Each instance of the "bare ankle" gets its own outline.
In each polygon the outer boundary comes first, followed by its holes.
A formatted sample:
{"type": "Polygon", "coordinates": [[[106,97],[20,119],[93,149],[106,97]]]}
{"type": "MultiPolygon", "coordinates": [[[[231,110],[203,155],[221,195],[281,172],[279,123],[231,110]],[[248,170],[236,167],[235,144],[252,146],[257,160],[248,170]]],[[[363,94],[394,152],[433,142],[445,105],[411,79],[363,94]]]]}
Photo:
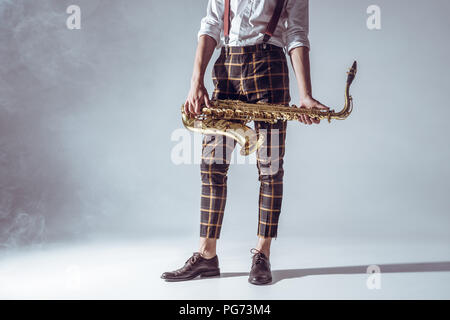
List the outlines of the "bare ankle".
{"type": "Polygon", "coordinates": [[[261,252],[268,258],[269,258],[270,254],[271,238],[268,238],[258,237],[258,242],[256,248],[257,250],[261,252]]]}
{"type": "Polygon", "coordinates": [[[204,238],[200,238],[200,242],[199,251],[202,257],[208,259],[212,258],[216,256],[216,239],[204,238]]]}

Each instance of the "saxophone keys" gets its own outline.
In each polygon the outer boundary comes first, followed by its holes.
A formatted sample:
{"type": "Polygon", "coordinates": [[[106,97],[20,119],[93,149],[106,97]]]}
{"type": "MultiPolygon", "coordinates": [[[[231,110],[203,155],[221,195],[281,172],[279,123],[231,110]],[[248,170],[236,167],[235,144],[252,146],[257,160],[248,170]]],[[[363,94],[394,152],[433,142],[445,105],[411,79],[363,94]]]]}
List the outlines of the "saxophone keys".
{"type": "Polygon", "coordinates": [[[225,110],[224,113],[225,118],[231,119],[232,117],[233,119],[234,111],[232,110],[225,110]]]}

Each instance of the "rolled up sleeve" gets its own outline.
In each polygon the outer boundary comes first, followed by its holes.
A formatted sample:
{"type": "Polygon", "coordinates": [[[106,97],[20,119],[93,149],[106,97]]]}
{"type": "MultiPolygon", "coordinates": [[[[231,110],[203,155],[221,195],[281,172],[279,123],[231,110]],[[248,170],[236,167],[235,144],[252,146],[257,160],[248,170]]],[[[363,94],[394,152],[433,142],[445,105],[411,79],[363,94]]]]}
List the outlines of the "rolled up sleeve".
{"type": "Polygon", "coordinates": [[[201,23],[200,29],[198,32],[197,39],[199,40],[200,36],[205,34],[211,37],[216,40],[216,48],[219,48],[221,45],[221,32],[223,25],[223,6],[224,8],[223,0],[209,0],[207,6],[207,12],[206,16],[202,18],[201,23]]]}
{"type": "Polygon", "coordinates": [[[286,48],[287,52],[297,47],[304,46],[310,48],[309,37],[308,39],[309,27],[309,0],[288,0],[288,2],[286,5],[287,16],[286,37],[286,48]]]}

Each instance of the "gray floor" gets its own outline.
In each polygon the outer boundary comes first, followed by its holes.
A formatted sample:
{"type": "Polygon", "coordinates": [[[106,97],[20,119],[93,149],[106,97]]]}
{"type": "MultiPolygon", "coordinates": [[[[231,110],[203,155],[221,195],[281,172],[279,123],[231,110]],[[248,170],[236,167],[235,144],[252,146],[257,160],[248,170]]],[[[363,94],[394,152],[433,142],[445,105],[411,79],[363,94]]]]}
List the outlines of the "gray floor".
{"type": "Polygon", "coordinates": [[[52,298],[65,299],[75,298],[102,299],[318,299],[450,299],[450,254],[447,243],[421,243],[394,241],[371,243],[306,238],[298,239],[277,238],[273,245],[271,260],[274,280],[270,286],[252,286],[247,280],[251,259],[250,248],[255,244],[249,239],[219,242],[219,256],[222,273],[220,278],[194,280],[186,282],[168,283],[158,278],[162,272],[180,267],[196,248],[198,240],[191,238],[172,238],[167,241],[158,240],[94,241],[69,245],[54,245],[3,254],[0,259],[0,299],[48,299],[52,298]],[[366,268],[371,265],[377,265],[382,272],[370,278],[366,268]]]}

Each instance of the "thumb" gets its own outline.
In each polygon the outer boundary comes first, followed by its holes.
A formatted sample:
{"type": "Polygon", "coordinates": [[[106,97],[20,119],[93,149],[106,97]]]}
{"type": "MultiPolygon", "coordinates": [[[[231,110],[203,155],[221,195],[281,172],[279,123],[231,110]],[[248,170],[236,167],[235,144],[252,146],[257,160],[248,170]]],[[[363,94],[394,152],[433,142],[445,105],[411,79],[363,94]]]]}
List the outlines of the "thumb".
{"type": "Polygon", "coordinates": [[[318,102],[316,106],[317,108],[325,110],[329,110],[329,107],[328,107],[324,105],[319,102],[318,102]]]}

